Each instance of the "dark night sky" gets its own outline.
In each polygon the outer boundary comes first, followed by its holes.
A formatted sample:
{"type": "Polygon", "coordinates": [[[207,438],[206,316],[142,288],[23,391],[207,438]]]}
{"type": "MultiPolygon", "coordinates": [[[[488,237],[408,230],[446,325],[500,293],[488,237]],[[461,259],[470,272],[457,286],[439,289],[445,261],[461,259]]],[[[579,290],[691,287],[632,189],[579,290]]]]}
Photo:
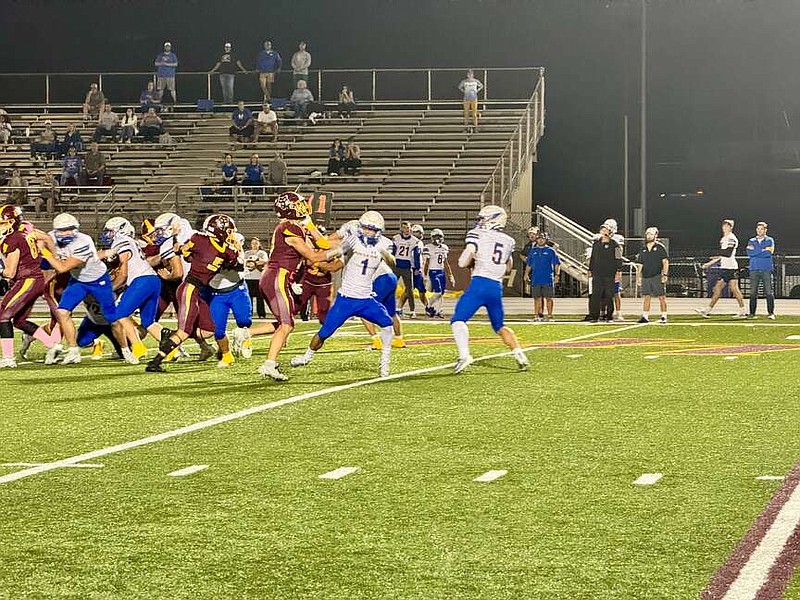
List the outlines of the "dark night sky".
{"type": "MultiPolygon", "coordinates": [[[[632,115],[631,200],[638,203],[637,173],[640,0],[350,0],[236,1],[4,0],[4,34],[0,39],[0,72],[22,71],[147,70],[164,39],[172,40],[183,70],[205,70],[212,66],[221,42],[231,39],[248,63],[268,37],[288,61],[298,39],[308,39],[315,67],[542,66],[547,67],[547,130],[536,172],[536,200],[558,208],[590,225],[622,209],[622,114],[632,115]]],[[[650,217],[684,245],[707,246],[717,238],[717,220],[731,215],[741,223],[743,236],[759,218],[772,222],[771,232],[788,247],[792,229],[800,228],[800,213],[794,206],[800,175],[800,121],[797,58],[800,54],[800,3],[796,0],[649,0],[648,159],[650,217]],[[659,198],[660,193],[680,194],[701,188],[705,191],[703,199],[659,198]]]]}

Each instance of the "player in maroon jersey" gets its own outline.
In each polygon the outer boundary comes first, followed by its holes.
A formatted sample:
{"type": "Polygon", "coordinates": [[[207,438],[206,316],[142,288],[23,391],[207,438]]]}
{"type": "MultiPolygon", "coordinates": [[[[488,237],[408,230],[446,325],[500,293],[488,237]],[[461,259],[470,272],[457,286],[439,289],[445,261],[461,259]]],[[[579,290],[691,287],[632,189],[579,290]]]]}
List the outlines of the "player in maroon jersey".
{"type": "Polygon", "coordinates": [[[0,302],[0,348],[2,352],[0,367],[12,368],[18,366],[14,357],[13,334],[14,327],[43,342],[48,349],[52,348],[58,341],[41,327],[29,321],[28,317],[35,302],[45,291],[45,280],[41,269],[39,249],[36,239],[47,235],[32,229],[26,233],[23,225],[21,208],[11,205],[5,205],[0,208],[0,251],[2,252],[4,265],[2,276],[12,282],[9,289],[0,302]]]}
{"type": "MultiPolygon", "coordinates": [[[[324,263],[315,263],[307,261],[301,278],[302,290],[297,301],[297,314],[306,314],[305,310],[311,310],[309,304],[316,300],[316,315],[320,324],[324,324],[325,318],[331,305],[332,289],[332,274],[342,268],[344,263],[339,259],[335,259],[330,262],[324,263]]],[[[323,235],[327,232],[320,226],[320,231],[323,235]]]]}
{"type": "Polygon", "coordinates": [[[278,196],[275,202],[275,210],[281,219],[275,228],[273,233],[267,266],[259,282],[260,291],[264,295],[276,321],[269,326],[275,329],[270,344],[267,359],[258,370],[261,375],[279,381],[289,379],[277,369],[277,358],[294,326],[294,303],[290,287],[294,281],[298,269],[304,259],[314,262],[327,262],[329,258],[325,251],[312,249],[309,237],[319,240],[318,246],[327,246],[327,240],[320,235],[310,218],[310,205],[296,193],[288,192],[278,196]]]}
{"type": "MultiPolygon", "coordinates": [[[[191,335],[198,328],[202,335],[213,336],[214,326],[206,302],[201,296],[217,271],[224,268],[241,270],[243,266],[242,254],[235,238],[236,229],[233,220],[223,213],[211,217],[208,222],[207,233],[195,233],[181,249],[182,255],[191,263],[189,272],[177,291],[178,303],[178,330],[160,344],[158,354],[148,364],[146,372],[165,372],[161,364],[167,356],[191,335]]],[[[227,337],[220,341],[220,350],[224,355],[231,352],[227,346],[227,337]]]]}

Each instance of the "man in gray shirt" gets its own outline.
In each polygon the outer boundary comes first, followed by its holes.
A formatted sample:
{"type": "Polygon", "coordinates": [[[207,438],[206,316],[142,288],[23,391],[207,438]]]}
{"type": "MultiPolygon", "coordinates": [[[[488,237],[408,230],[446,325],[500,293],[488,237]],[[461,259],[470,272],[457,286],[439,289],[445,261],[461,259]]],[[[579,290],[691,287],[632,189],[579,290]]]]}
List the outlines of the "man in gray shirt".
{"type": "Polygon", "coordinates": [[[110,104],[106,103],[98,118],[98,124],[93,135],[93,141],[98,142],[105,136],[111,137],[112,141],[116,142],[119,126],[119,116],[113,112],[110,104]]]}
{"type": "Polygon", "coordinates": [[[306,41],[300,41],[298,51],[294,53],[291,59],[291,64],[293,72],[293,79],[295,87],[298,87],[298,82],[301,80],[308,81],[309,72],[309,68],[311,64],[311,54],[306,49],[306,41]]]}

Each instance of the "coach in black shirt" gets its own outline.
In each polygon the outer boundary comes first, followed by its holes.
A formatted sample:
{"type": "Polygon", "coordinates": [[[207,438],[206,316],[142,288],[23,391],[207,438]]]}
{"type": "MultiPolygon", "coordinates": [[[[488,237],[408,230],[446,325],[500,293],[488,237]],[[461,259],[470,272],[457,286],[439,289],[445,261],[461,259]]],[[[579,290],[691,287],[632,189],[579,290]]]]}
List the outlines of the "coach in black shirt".
{"type": "Polygon", "coordinates": [[[607,310],[606,319],[610,321],[613,315],[613,309],[614,281],[621,279],[622,249],[620,245],[611,238],[611,230],[609,224],[605,223],[600,227],[600,235],[594,242],[592,246],[588,275],[592,281],[592,291],[589,304],[591,322],[598,322],[602,306],[612,307],[607,310]]]}

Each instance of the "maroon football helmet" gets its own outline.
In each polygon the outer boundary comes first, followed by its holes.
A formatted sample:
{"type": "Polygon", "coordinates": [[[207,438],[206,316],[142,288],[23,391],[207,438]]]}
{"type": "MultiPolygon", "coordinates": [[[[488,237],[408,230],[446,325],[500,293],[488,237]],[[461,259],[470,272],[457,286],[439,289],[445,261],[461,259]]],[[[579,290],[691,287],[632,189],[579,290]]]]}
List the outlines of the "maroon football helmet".
{"type": "Polygon", "coordinates": [[[233,219],[228,215],[220,213],[211,215],[205,219],[203,230],[222,243],[235,244],[236,225],[233,219]]]}
{"type": "Polygon", "coordinates": [[[300,220],[310,215],[310,207],[307,201],[295,192],[284,192],[277,197],[274,204],[276,213],[282,218],[293,220],[300,220]]]}
{"type": "Polygon", "coordinates": [[[22,221],[22,211],[20,207],[13,205],[3,205],[0,209],[0,238],[3,238],[12,233],[21,229],[22,221]]]}

